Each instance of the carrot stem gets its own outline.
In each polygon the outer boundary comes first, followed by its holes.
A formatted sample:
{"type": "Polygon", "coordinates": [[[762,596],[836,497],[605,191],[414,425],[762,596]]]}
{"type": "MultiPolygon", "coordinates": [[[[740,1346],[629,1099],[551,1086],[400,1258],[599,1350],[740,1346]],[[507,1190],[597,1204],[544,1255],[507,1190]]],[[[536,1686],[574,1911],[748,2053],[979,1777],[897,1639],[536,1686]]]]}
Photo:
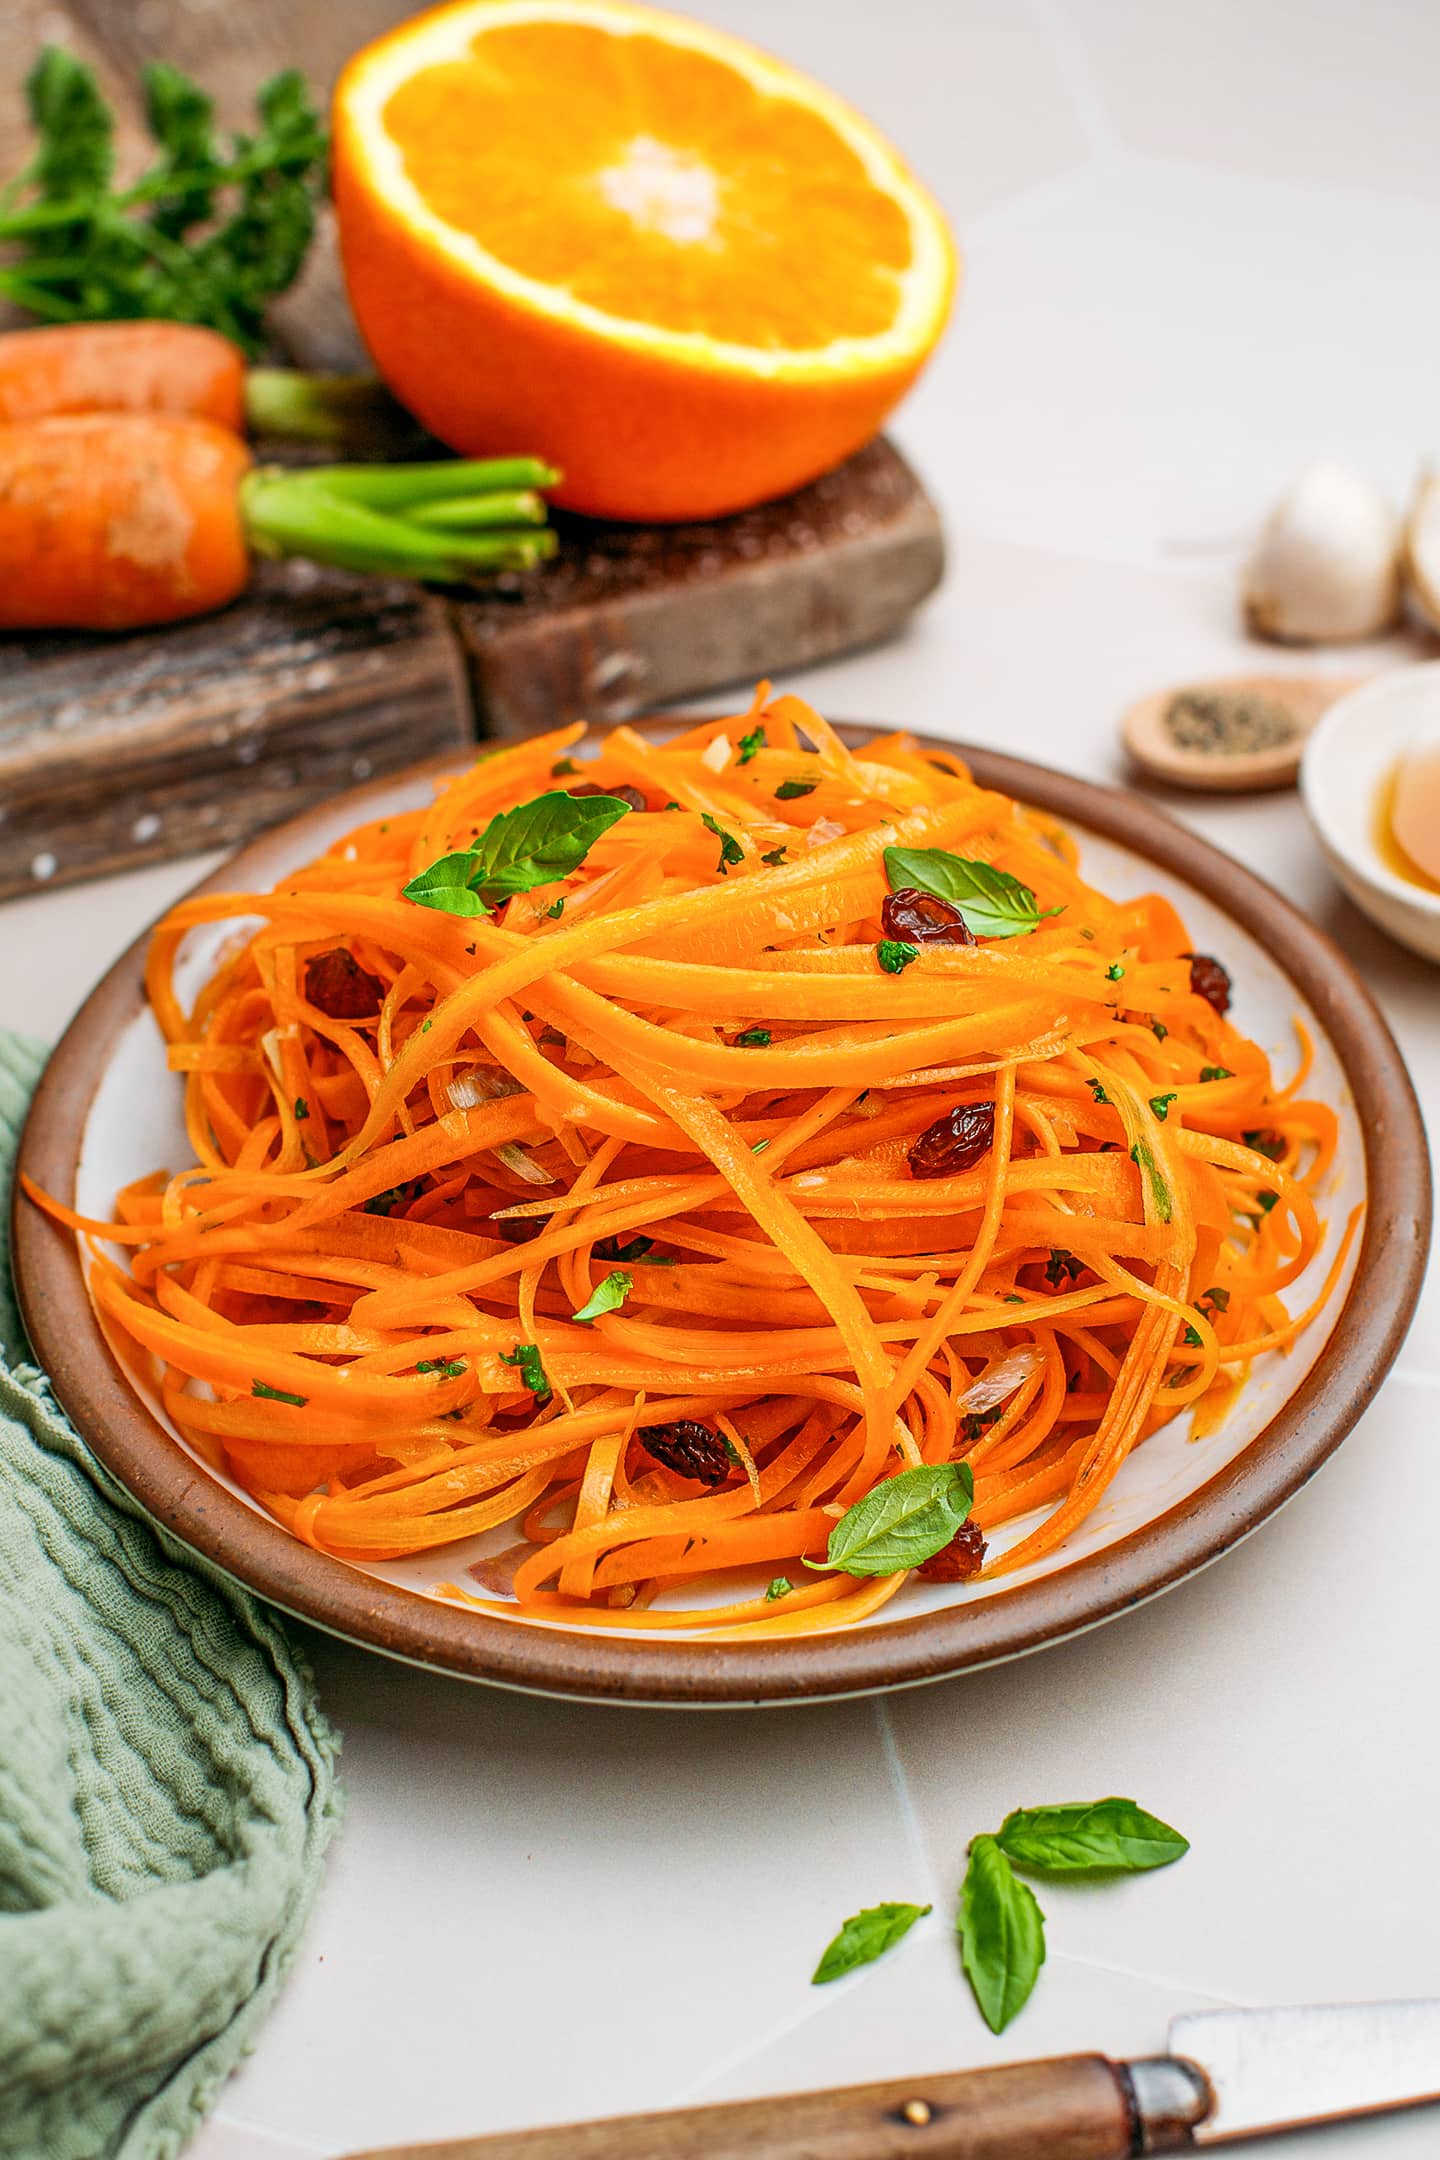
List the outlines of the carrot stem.
{"type": "MultiPolygon", "coordinates": [[[[556,538],[549,530],[493,525],[482,519],[457,531],[431,531],[412,517],[390,514],[335,490],[331,477],[346,467],[289,472],[260,468],[245,476],[240,489],[241,511],[250,545],[257,553],[274,558],[300,556],[359,572],[394,575],[445,583],[464,582],[480,572],[532,568],[555,552],[556,538]]],[[[407,469],[375,467],[377,477],[407,469]]],[[[416,491],[414,508],[426,508],[426,498],[416,491]]],[[[415,467],[410,470],[448,472],[450,468],[415,467]]]]}
{"type": "Polygon", "coordinates": [[[294,369],[262,366],[250,369],[245,380],[245,415],[250,432],[260,437],[316,444],[346,453],[398,456],[432,441],[374,375],[312,373],[294,369]]]}

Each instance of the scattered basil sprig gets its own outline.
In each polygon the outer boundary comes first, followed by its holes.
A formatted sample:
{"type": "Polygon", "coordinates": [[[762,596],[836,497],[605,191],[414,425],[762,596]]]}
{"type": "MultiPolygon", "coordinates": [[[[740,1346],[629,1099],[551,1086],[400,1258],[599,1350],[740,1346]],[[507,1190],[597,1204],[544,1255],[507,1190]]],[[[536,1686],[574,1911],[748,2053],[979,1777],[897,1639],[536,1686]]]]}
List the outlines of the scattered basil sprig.
{"type": "Polygon", "coordinates": [[[959,1901],[957,1924],[963,1968],[987,2025],[997,2035],[1014,2019],[1031,1995],[1046,1955],[1043,1914],[1033,1894],[1014,1874],[1009,1860],[994,1837],[986,1834],[974,1839],[959,1901]]]}
{"type": "Polygon", "coordinates": [[[604,1314],[618,1309],[627,1299],[634,1287],[633,1277],[623,1269],[616,1269],[607,1274],[595,1288],[587,1301],[570,1316],[574,1321],[588,1324],[604,1314]]]}
{"type": "Polygon", "coordinates": [[[828,1540],[825,1562],[803,1561],[808,1568],[839,1570],[858,1577],[882,1576],[918,1566],[948,1545],[969,1516],[973,1500],[973,1476],[968,1463],[949,1462],[916,1466],[880,1482],[838,1521],[828,1540]]]}
{"type": "Polygon", "coordinates": [[[983,2016],[994,2033],[1003,2030],[1029,1999],[1045,1957],[1044,1919],[1033,1893],[1017,1879],[1014,1869],[1049,1877],[1137,1873],[1169,1865],[1190,1849],[1183,1836],[1129,1799],[1114,1796],[1094,1802],[1064,1804],[1011,1811],[996,1834],[974,1839],[956,1914],[962,1961],[983,2016]]]}
{"type": "Polygon", "coordinates": [[[1171,1864],[1189,1851],[1189,1842],[1174,1829],[1127,1798],[1113,1796],[1090,1803],[1076,1803],[1016,1810],[1006,1817],[996,1840],[1008,1859],[1031,1872],[1050,1875],[1098,1872],[1141,1872],[1171,1864]]]}
{"type": "Polygon", "coordinates": [[[964,858],[944,850],[889,847],[884,852],[885,867],[892,891],[915,887],[960,908],[968,928],[976,937],[1005,938],[1032,933],[1041,921],[1062,911],[1057,907],[1041,911],[1033,891],[1008,873],[982,861],[964,858]]]}
{"type": "MultiPolygon", "coordinates": [[[[998,2035],[1028,2002],[1046,1958],[1045,1919],[1034,1893],[1017,1876],[1016,1869],[1046,1877],[1089,1877],[1143,1872],[1172,1864],[1190,1849],[1178,1832],[1128,1799],[1114,1796],[1096,1801],[1017,1809],[1006,1817],[998,1833],[978,1835],[972,1842],[954,1919],[962,1965],[984,2019],[998,2035]]],[[[908,1904],[885,1904],[853,1914],[830,1943],[811,1979],[821,1985],[881,1956],[933,1908],[908,1904]]]]}
{"type": "Polygon", "coordinates": [[[460,917],[477,917],[511,897],[568,876],[580,867],[595,841],[630,810],[630,805],[610,796],[580,797],[553,790],[493,818],[471,848],[441,857],[403,887],[403,896],[419,905],[460,917]]]}
{"type": "Polygon", "coordinates": [[[812,1976],[812,1985],[826,1984],[880,1957],[904,1937],[917,1920],[929,1914],[933,1907],[900,1902],[883,1904],[863,1910],[847,1919],[825,1950],[812,1976]]]}

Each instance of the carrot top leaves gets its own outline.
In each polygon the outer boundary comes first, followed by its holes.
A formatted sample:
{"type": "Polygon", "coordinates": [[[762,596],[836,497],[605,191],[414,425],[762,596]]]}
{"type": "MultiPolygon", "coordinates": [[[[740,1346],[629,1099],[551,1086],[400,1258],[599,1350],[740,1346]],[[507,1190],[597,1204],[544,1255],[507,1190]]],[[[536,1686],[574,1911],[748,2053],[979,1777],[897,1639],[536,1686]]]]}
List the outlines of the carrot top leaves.
{"type": "Polygon", "coordinates": [[[189,78],[163,61],[145,69],[143,81],[147,124],[157,147],[157,159],[132,187],[114,189],[114,120],[91,69],[68,51],[51,45],[42,50],[25,87],[38,147],[30,164],[0,196],[0,242],[14,246],[18,259],[0,271],[0,293],[31,312],[55,322],[147,318],[211,326],[251,354],[262,348],[264,310],[296,277],[308,251],[326,181],[327,135],[302,77],[293,69],[274,76],[257,93],[257,131],[224,138],[215,128],[212,99],[189,78]]]}

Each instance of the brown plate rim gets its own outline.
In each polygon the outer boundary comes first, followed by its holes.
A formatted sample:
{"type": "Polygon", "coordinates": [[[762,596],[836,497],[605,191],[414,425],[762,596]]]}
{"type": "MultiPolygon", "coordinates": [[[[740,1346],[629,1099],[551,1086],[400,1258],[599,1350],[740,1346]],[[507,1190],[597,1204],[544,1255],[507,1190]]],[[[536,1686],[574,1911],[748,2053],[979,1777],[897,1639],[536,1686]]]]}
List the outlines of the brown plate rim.
{"type": "MultiPolygon", "coordinates": [[[[1269,884],[1140,797],[995,751],[920,737],[923,746],[962,754],[979,780],[1122,845],[1186,881],[1230,914],[1278,963],[1319,1015],[1344,1065],[1365,1136],[1368,1207],[1348,1303],[1311,1371],[1249,1446],[1194,1494],[1117,1543],[1058,1572],[986,1599],[888,1624],[788,1643],[657,1642],[574,1633],[499,1620],[379,1581],[305,1545],[228,1493],[154,1418],[129,1385],[93,1316],[73,1239],[16,1194],[12,1227],[17,1291],[27,1331],[61,1403],[98,1458],[152,1518],[235,1581],[318,1628],[400,1659],[482,1682],[574,1699],[676,1707],[728,1707],[824,1700],[931,1682],[1032,1652],[1100,1624],[1186,1579],[1252,1532],[1308,1480],[1351,1430],[1397,1356],[1423,1283],[1431,1224],[1431,1169],[1421,1113],[1403,1058],[1374,1000],[1333,942],[1269,884]]],[[[18,1166],[41,1186],[70,1198],[88,1110],[116,1039],[142,1007],[145,934],[127,949],[79,1010],[47,1065],[22,1137],[18,1166]]],[[[250,889],[271,881],[343,810],[358,822],[408,781],[455,768],[453,753],[349,792],[251,841],[194,890],[250,889]]]]}

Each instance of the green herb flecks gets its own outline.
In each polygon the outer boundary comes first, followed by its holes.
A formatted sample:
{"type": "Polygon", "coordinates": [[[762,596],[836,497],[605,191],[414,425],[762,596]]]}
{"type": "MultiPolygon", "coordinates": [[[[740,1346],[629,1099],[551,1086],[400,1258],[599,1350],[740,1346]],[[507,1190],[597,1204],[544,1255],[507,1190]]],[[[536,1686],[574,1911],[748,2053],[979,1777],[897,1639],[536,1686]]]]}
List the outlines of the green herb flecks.
{"type": "Polygon", "coordinates": [[[900,974],[919,957],[919,947],[907,942],[888,939],[881,939],[876,948],[877,961],[882,970],[893,975],[900,974]]]}
{"type": "Polygon", "coordinates": [[[518,1369],[522,1385],[541,1402],[548,1399],[553,1391],[545,1371],[538,1346],[534,1342],[518,1345],[514,1351],[499,1353],[501,1363],[518,1369]]]}
{"type": "Polygon", "coordinates": [[[574,1321],[585,1324],[591,1323],[602,1315],[619,1309],[633,1290],[633,1277],[621,1268],[607,1274],[592,1292],[588,1300],[570,1316],[574,1321]]]}
{"type": "Polygon", "coordinates": [[[744,850],[734,836],[725,830],[710,812],[701,812],[701,821],[706,828],[719,839],[721,844],[717,869],[720,875],[727,875],[730,868],[744,861],[744,850]]]}
{"type": "Polygon", "coordinates": [[[815,792],[819,784],[819,780],[806,780],[791,778],[782,782],[774,791],[775,799],[781,801],[801,799],[815,792]]]}
{"type": "Polygon", "coordinates": [[[749,762],[768,744],[764,724],[760,724],[739,738],[737,749],[737,762],[742,766],[749,762]]]}
{"type": "Polygon", "coordinates": [[[295,1407],[307,1407],[308,1397],[273,1387],[257,1378],[252,1383],[252,1397],[279,1402],[295,1407]]]}
{"type": "Polygon", "coordinates": [[[1148,1142],[1140,1140],[1133,1145],[1130,1151],[1132,1161],[1140,1168],[1146,1181],[1157,1219],[1163,1223],[1169,1223],[1173,1216],[1173,1196],[1148,1142]]]}

